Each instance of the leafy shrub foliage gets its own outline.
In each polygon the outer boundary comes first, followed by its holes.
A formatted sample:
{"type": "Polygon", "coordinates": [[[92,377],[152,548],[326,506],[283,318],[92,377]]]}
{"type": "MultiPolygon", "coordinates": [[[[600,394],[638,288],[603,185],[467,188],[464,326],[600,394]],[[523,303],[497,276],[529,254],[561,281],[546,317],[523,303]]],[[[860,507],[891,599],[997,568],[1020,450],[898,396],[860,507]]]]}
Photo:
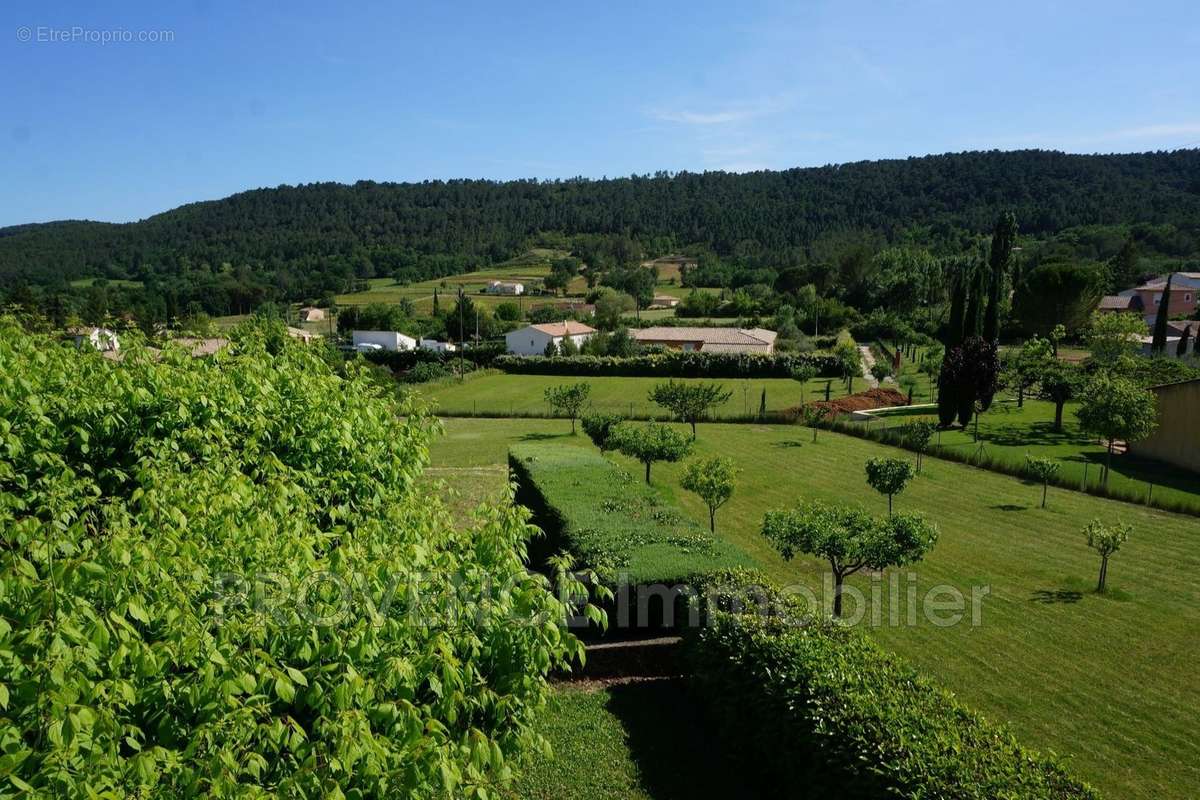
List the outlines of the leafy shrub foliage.
{"type": "Polygon", "coordinates": [[[26,334],[0,318],[0,776],[5,797],[15,788],[46,797],[288,796],[293,797],[482,797],[509,777],[511,756],[537,740],[528,725],[547,694],[545,674],[580,653],[580,643],[560,630],[565,610],[523,561],[528,513],[508,502],[478,510],[469,524],[456,526],[439,502],[415,490],[436,421],[377,388],[353,362],[340,375],[309,349],[247,325],[227,350],[202,360],[170,347],[157,358],[125,337],[118,362],[26,334]]]}
{"type": "Polygon", "coordinates": [[[545,444],[521,444],[510,449],[509,462],[521,488],[520,501],[538,510],[544,525],[575,558],[577,564],[595,570],[603,582],[613,585],[622,574],[632,583],[677,583],[696,576],[751,563],[737,548],[713,536],[662,499],[656,490],[633,479],[629,473],[592,450],[574,446],[545,444]]]}
{"type": "Polygon", "coordinates": [[[670,351],[629,357],[597,356],[550,357],[505,355],[495,358],[491,365],[508,373],[577,376],[610,376],[700,378],[789,378],[794,370],[804,365],[814,365],[821,376],[834,377],[842,373],[835,358],[827,354],[799,353],[778,354],[716,353],[670,351]]]}
{"type": "MultiPolygon", "coordinates": [[[[749,780],[757,780],[766,794],[781,797],[889,797],[952,800],[1078,800],[1098,798],[1097,792],[1070,776],[1058,762],[1025,749],[1007,729],[989,723],[859,631],[828,619],[809,618],[796,612],[771,616],[713,610],[706,625],[685,630],[686,658],[695,671],[697,695],[707,700],[715,725],[735,756],[745,760],[749,780]]],[[[724,587],[724,596],[739,595],[735,580],[733,588],[724,587]]],[[[783,599],[775,596],[773,608],[786,608],[783,599]]],[[[756,580],[755,598],[764,591],[756,580]]],[[[758,601],[742,605],[758,609],[758,601]]],[[[705,596],[723,596],[709,589],[705,596]]]]}

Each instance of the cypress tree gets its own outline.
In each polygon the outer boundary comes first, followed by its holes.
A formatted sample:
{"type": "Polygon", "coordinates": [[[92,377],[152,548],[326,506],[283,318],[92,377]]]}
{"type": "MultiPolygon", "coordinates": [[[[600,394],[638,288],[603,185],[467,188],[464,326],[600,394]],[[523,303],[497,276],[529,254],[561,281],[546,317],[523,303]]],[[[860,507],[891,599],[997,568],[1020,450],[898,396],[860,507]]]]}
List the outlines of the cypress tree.
{"type": "Polygon", "coordinates": [[[1172,272],[1168,277],[1157,312],[1151,348],[1153,353],[1165,353],[1167,333],[1167,323],[1169,319],[1169,306],[1173,274],[1172,272]]]}
{"type": "Polygon", "coordinates": [[[1191,332],[1191,326],[1184,327],[1184,329],[1176,350],[1176,355],[1181,358],[1186,356],[1191,332]]]}
{"type": "Polygon", "coordinates": [[[988,302],[984,320],[982,334],[987,341],[998,342],[999,334],[999,309],[1004,279],[1009,267],[1017,230],[1015,215],[1009,210],[998,219],[994,229],[989,259],[991,269],[988,302]]]}

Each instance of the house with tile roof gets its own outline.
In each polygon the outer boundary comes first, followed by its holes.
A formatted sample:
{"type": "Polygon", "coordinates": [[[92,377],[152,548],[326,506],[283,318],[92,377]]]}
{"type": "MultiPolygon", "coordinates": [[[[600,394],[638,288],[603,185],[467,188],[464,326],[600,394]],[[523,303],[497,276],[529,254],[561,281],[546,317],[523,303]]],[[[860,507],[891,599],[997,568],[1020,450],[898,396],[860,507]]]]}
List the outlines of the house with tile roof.
{"type": "Polygon", "coordinates": [[[685,351],[751,353],[771,354],[774,350],[776,331],[759,328],[747,329],[723,327],[650,327],[631,331],[631,337],[642,345],[663,347],[667,349],[685,351]]]}
{"type": "Polygon", "coordinates": [[[596,333],[596,329],[574,320],[531,325],[508,333],[505,337],[507,353],[519,355],[543,355],[552,341],[560,349],[564,341],[568,339],[577,347],[581,346],[596,333]]]}

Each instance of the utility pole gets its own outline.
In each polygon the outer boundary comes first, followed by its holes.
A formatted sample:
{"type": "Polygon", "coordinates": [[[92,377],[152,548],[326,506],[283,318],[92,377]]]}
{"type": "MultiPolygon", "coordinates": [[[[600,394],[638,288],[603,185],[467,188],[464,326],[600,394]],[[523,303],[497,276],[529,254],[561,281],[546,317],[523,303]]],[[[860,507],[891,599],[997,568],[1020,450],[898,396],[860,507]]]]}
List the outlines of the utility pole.
{"type": "Polygon", "coordinates": [[[460,382],[464,381],[465,377],[465,343],[465,331],[463,315],[464,295],[461,285],[458,290],[458,306],[460,326],[460,341],[459,345],[460,351],[460,382]]]}

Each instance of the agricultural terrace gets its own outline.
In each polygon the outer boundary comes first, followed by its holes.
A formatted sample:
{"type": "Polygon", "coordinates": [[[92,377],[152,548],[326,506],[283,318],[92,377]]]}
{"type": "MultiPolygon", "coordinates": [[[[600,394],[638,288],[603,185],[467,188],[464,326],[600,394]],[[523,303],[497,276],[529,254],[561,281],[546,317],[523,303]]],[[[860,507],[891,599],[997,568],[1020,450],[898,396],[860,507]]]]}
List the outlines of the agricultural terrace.
{"type": "MultiPolygon", "coordinates": [[[[872,628],[879,642],[904,656],[994,721],[1009,723],[1024,744],[1063,756],[1072,770],[1113,798],[1186,798],[1200,781],[1200,761],[1193,731],[1194,711],[1200,704],[1200,632],[1194,623],[1200,613],[1196,519],[1078,493],[1052,490],[1048,508],[1039,509],[1040,488],[1017,478],[928,457],[922,474],[896,500],[897,510],[920,510],[941,527],[939,544],[914,571],[920,591],[944,583],[969,595],[972,587],[987,586],[981,625],[935,626],[919,614],[916,625],[872,628]],[[1093,594],[1099,559],[1085,544],[1081,527],[1092,518],[1130,522],[1135,534],[1112,560],[1107,595],[1093,594]]],[[[876,513],[886,513],[886,499],[866,487],[862,464],[874,454],[910,455],[870,441],[822,431],[814,445],[807,429],[789,426],[703,424],[695,456],[718,454],[730,457],[742,471],[734,497],[720,513],[717,533],[745,550],[775,581],[820,587],[827,564],[804,556],[785,564],[759,533],[763,512],[807,498],[862,505],[876,513]]],[[[450,419],[432,452],[433,469],[453,487],[482,495],[503,487],[508,447],[517,442],[552,441],[591,448],[586,436],[570,437],[567,421],[450,419]]],[[[696,497],[677,488],[684,464],[657,464],[653,484],[699,522],[707,522],[707,510],[696,497]]],[[[869,593],[873,578],[857,574],[847,583],[869,593]]],[[[641,466],[614,455],[636,477],[641,466]]],[[[900,591],[899,619],[906,620],[905,591],[900,591]]],[[[883,620],[889,619],[891,603],[884,591],[883,620]]],[[[908,570],[892,570],[902,581],[908,570]]]]}

